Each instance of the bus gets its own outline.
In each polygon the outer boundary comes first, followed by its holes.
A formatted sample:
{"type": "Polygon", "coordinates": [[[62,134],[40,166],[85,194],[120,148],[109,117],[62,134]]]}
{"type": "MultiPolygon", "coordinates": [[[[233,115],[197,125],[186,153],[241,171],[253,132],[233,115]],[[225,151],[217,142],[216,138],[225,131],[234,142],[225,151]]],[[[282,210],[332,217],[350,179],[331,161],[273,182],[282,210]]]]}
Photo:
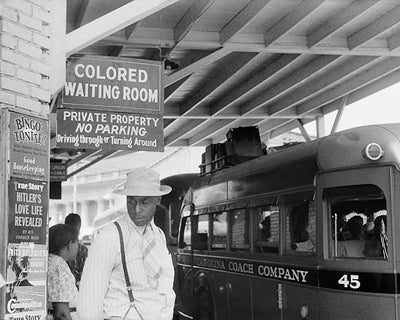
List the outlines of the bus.
{"type": "Polygon", "coordinates": [[[222,166],[218,169],[203,173],[189,188],[181,208],[178,239],[177,268],[179,312],[180,319],[223,320],[285,320],[290,319],[339,320],[396,320],[400,319],[400,273],[400,227],[400,123],[353,128],[311,141],[276,150],[232,166],[222,166]]]}

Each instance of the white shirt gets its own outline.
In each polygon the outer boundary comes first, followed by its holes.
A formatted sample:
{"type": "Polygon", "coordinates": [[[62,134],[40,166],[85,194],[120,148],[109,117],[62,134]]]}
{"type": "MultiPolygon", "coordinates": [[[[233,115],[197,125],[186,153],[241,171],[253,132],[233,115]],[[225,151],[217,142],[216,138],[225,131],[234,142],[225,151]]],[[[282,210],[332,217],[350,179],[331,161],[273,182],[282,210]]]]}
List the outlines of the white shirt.
{"type": "Polygon", "coordinates": [[[338,257],[351,257],[356,258],[365,257],[364,251],[365,247],[365,240],[354,240],[338,241],[338,257]]]}
{"type": "MultiPolygon", "coordinates": [[[[84,268],[80,285],[78,307],[78,313],[81,320],[92,320],[122,318],[129,308],[129,299],[121,260],[119,236],[116,226],[113,224],[102,229],[95,239],[90,249],[84,268]]],[[[172,320],[175,295],[173,290],[174,270],[171,257],[166,246],[165,236],[159,228],[152,221],[147,228],[152,227],[159,252],[159,260],[162,267],[162,272],[155,289],[151,285],[143,265],[143,240],[142,236],[144,228],[136,226],[127,215],[118,220],[121,227],[123,234],[127,267],[135,301],[135,306],[144,320],[172,320]]],[[[126,319],[140,319],[135,308],[131,308],[126,319]]]]}

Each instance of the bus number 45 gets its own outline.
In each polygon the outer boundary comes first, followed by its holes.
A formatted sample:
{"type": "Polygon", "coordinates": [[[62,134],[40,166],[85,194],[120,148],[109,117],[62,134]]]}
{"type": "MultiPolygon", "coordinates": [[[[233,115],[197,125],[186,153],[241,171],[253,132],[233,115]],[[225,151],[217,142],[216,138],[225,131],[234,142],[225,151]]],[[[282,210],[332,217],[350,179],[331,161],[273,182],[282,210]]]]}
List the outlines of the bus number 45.
{"type": "Polygon", "coordinates": [[[338,281],[339,284],[344,286],[344,288],[348,288],[349,287],[352,289],[359,289],[361,285],[360,281],[359,280],[359,275],[350,275],[344,274],[338,281]]]}

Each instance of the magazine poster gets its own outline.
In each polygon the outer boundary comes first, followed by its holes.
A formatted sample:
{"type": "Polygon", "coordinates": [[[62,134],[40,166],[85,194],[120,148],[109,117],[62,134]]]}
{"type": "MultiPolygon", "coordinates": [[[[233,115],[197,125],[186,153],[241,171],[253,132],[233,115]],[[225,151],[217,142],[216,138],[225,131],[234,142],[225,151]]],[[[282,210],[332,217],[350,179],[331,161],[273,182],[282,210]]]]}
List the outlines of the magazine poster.
{"type": "Polygon", "coordinates": [[[31,243],[27,244],[9,244],[7,250],[6,294],[5,317],[6,320],[45,320],[47,308],[46,303],[46,289],[47,249],[46,245],[39,245],[31,243]]]}
{"type": "Polygon", "coordinates": [[[29,178],[37,180],[49,180],[49,127],[48,120],[14,112],[10,112],[10,166],[11,176],[29,178]]]}
{"type": "Polygon", "coordinates": [[[9,182],[9,226],[8,243],[32,242],[38,244],[46,244],[46,236],[48,213],[48,183],[44,181],[39,181],[12,177],[9,182]]]}

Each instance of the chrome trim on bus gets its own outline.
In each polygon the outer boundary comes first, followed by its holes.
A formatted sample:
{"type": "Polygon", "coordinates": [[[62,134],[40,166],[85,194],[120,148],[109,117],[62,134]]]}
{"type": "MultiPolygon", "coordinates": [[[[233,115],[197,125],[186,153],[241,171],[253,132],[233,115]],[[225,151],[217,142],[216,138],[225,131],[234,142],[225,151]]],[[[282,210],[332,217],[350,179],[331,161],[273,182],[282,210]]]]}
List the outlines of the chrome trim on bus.
{"type": "Polygon", "coordinates": [[[187,267],[195,267],[193,265],[189,264],[177,263],[177,265],[187,267]]]}
{"type": "Polygon", "coordinates": [[[184,317],[188,319],[192,319],[194,318],[186,314],[181,311],[178,311],[179,314],[184,317]]]}

